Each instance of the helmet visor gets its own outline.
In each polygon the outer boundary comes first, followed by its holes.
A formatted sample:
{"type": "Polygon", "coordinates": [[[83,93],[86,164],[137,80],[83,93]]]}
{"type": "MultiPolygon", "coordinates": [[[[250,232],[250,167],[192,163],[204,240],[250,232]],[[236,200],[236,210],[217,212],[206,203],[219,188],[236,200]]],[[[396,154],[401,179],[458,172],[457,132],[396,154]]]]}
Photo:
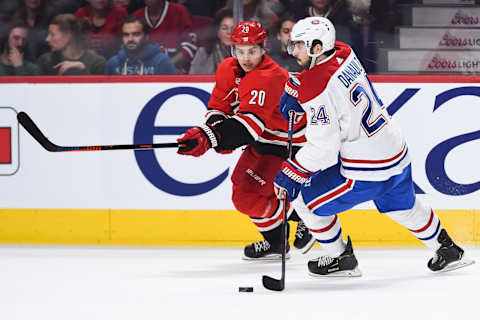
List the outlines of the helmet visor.
{"type": "Polygon", "coordinates": [[[293,41],[289,40],[288,43],[287,47],[287,51],[289,55],[293,55],[294,50],[296,49],[297,51],[299,50],[303,50],[305,47],[305,43],[302,41],[293,41]]]}

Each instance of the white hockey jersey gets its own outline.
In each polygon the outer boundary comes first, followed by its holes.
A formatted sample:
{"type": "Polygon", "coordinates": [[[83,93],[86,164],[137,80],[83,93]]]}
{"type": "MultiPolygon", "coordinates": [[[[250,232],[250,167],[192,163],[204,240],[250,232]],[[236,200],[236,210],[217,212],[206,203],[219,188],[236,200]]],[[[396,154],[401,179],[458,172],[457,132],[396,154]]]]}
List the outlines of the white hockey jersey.
{"type": "Polygon", "coordinates": [[[298,92],[298,100],[305,111],[307,118],[306,143],[295,156],[296,161],[306,169],[312,172],[325,169],[341,161],[341,174],[350,179],[372,181],[382,181],[400,173],[410,162],[407,145],[401,132],[389,115],[374,89],[363,67],[351,48],[347,44],[337,41],[335,45],[336,52],[309,70],[302,72],[298,77],[300,84],[298,92]]]}

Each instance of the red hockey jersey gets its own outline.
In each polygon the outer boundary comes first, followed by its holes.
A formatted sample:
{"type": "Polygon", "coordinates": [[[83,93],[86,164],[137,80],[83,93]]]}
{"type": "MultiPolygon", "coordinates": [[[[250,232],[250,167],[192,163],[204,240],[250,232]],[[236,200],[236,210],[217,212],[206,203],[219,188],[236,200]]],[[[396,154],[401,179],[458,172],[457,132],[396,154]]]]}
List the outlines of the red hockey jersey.
{"type": "Polygon", "coordinates": [[[158,22],[154,25],[149,18],[148,7],[141,8],[133,13],[132,15],[145,19],[150,28],[150,41],[157,43],[165,49],[165,53],[172,57],[180,50],[185,57],[187,61],[192,61],[197,49],[196,44],[196,37],[192,30],[192,20],[187,8],[183,5],[166,1],[164,9],[158,22]]]}
{"type": "MultiPolygon", "coordinates": [[[[115,53],[118,49],[121,43],[120,38],[122,31],[121,27],[124,19],[128,16],[126,9],[120,6],[114,5],[111,8],[106,17],[104,26],[98,30],[89,31],[87,37],[87,47],[99,53],[109,56],[115,53]]],[[[86,17],[93,26],[93,13],[89,6],[78,9],[75,13],[77,19],[86,17]]]]}
{"type": "MultiPolygon", "coordinates": [[[[208,106],[210,110],[206,113],[206,118],[219,113],[232,117],[241,123],[248,131],[255,141],[266,144],[286,146],[288,141],[288,123],[282,116],[279,110],[279,100],[284,91],[284,86],[289,77],[289,73],[272,60],[268,55],[264,55],[263,61],[253,70],[247,73],[244,77],[240,76],[242,72],[236,58],[228,58],[222,61],[216,72],[216,82],[208,106]]],[[[299,146],[305,142],[305,120],[294,126],[293,144],[299,146]]]]}

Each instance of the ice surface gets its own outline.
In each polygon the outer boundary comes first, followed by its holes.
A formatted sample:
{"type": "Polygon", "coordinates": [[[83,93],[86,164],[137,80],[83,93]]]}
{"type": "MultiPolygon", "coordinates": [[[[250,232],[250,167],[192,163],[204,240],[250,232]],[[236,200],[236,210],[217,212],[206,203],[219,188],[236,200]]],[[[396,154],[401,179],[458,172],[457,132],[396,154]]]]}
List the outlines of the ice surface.
{"type": "Polygon", "coordinates": [[[261,275],[280,276],[280,263],[248,262],[240,259],[242,248],[160,248],[88,247],[0,246],[0,320],[34,319],[63,320],[92,320],[207,319],[278,320],[282,319],[355,320],[362,319],[375,320],[400,319],[404,320],[429,319],[479,319],[480,271],[480,247],[466,247],[466,254],[478,261],[473,266],[441,274],[432,274],[425,265],[432,254],[429,249],[355,249],[363,277],[346,279],[313,279],[308,276],[306,265],[308,259],[320,255],[321,251],[316,247],[305,256],[295,251],[287,263],[286,288],[283,292],[273,292],[262,288],[261,275]],[[254,286],[254,293],[238,293],[238,286],[254,286]]]}

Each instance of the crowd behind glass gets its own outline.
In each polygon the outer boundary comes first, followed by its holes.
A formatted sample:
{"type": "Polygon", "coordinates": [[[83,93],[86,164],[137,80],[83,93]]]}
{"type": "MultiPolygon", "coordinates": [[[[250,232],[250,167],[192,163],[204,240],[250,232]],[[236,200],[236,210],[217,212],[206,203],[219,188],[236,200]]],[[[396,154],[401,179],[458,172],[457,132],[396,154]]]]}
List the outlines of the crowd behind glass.
{"type": "MultiPolygon", "coordinates": [[[[155,0],[0,0],[0,21],[1,43],[0,75],[83,75],[160,74],[214,74],[217,67],[222,60],[231,56],[230,44],[230,34],[234,26],[234,0],[179,0],[175,1],[155,0]]],[[[243,0],[243,20],[257,20],[268,30],[267,53],[283,67],[292,72],[300,71],[295,59],[287,54],[286,47],[292,27],[297,20],[309,16],[325,16],[335,24],[338,40],[346,42],[352,46],[369,72],[375,73],[377,44],[393,41],[394,27],[400,22],[397,5],[403,1],[387,0],[243,0]]]]}

